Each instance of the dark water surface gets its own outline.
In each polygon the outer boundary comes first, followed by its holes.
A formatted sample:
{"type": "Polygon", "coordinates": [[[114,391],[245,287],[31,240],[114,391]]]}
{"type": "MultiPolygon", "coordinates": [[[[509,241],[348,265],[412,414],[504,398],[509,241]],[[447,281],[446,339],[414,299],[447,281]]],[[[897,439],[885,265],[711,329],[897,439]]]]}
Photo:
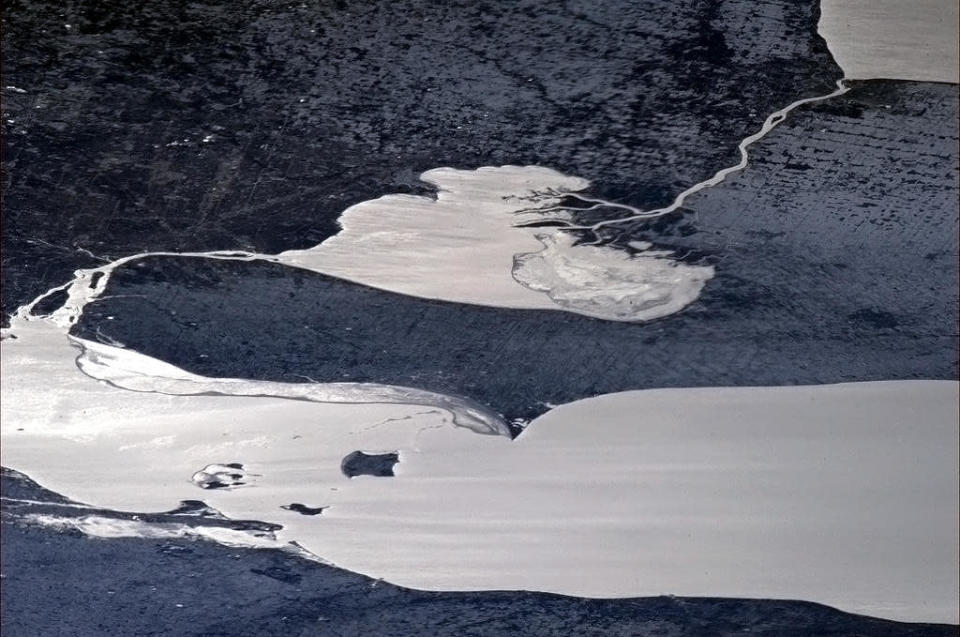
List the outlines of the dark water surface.
{"type": "Polygon", "coordinates": [[[538,163],[596,181],[599,194],[643,206],[666,204],[680,190],[736,160],[736,143],[759,127],[766,115],[800,97],[830,93],[841,74],[816,30],[818,3],[792,0],[549,2],[528,1],[362,2],[242,0],[228,3],[167,0],[134,5],[116,0],[12,0],[3,12],[3,84],[26,92],[4,89],[2,122],[4,162],[3,309],[6,314],[43,290],[66,281],[75,268],[98,263],[77,247],[114,258],[151,250],[247,249],[263,253],[312,246],[336,231],[336,218],[348,205],[387,193],[427,191],[416,176],[430,168],[538,163]]]}
{"type": "Polygon", "coordinates": [[[137,261],[116,270],[103,299],[90,305],[74,333],[95,341],[98,331],[135,349],[203,375],[304,382],[303,375],[319,381],[357,381],[409,386],[473,398],[511,418],[531,419],[553,405],[608,392],[657,387],[806,384],[876,380],[957,378],[957,183],[947,179],[957,162],[956,90],[947,85],[868,81],[827,105],[803,110],[756,147],[756,160],[741,174],[690,199],[688,211],[673,222],[633,225],[612,238],[622,243],[641,238],[674,248],[688,259],[714,264],[717,273],[697,302],[675,315],[645,324],[607,322],[563,312],[489,308],[413,298],[275,264],[158,257],[137,261]]]}

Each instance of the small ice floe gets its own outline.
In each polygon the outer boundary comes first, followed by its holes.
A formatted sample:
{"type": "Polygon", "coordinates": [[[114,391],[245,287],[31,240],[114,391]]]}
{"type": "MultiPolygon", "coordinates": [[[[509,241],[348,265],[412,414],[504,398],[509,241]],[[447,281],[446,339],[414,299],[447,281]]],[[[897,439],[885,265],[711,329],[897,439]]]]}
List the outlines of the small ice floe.
{"type": "Polygon", "coordinates": [[[27,93],[27,91],[23,89],[16,87],[17,86],[7,85],[9,86],[5,86],[5,90],[10,91],[16,93],[23,94],[27,93]]]}
{"type": "Polygon", "coordinates": [[[191,481],[197,486],[204,489],[228,489],[246,485],[250,475],[244,469],[243,465],[239,463],[230,463],[228,464],[209,464],[201,470],[193,474],[191,481]]]}
{"type": "Polygon", "coordinates": [[[368,475],[376,477],[394,477],[394,467],[399,461],[399,453],[395,452],[376,454],[369,454],[359,450],[346,455],[341,464],[341,469],[344,475],[351,478],[361,475],[368,475]]]}

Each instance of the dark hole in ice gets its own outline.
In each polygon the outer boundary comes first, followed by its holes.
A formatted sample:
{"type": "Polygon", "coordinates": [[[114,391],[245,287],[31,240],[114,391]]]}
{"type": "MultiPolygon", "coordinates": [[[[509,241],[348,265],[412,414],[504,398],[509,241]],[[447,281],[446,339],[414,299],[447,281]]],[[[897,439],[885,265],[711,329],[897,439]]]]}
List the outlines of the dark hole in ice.
{"type": "Polygon", "coordinates": [[[350,478],[360,475],[368,475],[378,477],[391,477],[395,475],[393,469],[394,465],[400,461],[398,452],[379,454],[368,454],[358,450],[351,453],[344,457],[341,466],[343,474],[350,478]]]}
{"type": "Polygon", "coordinates": [[[896,328],[899,323],[895,315],[886,311],[869,308],[863,308],[848,315],[849,320],[854,326],[865,328],[888,329],[896,328]]]}
{"type": "Polygon", "coordinates": [[[243,464],[239,463],[230,463],[223,465],[229,468],[234,469],[242,470],[243,468],[243,464]]]}
{"type": "Polygon", "coordinates": [[[96,272],[92,274],[89,285],[91,289],[95,288],[100,279],[102,278],[103,274],[102,272],[96,272]]]}
{"type": "Polygon", "coordinates": [[[292,504],[280,506],[283,509],[293,511],[304,515],[313,516],[321,514],[327,507],[309,507],[300,503],[290,503],[292,504]]]}

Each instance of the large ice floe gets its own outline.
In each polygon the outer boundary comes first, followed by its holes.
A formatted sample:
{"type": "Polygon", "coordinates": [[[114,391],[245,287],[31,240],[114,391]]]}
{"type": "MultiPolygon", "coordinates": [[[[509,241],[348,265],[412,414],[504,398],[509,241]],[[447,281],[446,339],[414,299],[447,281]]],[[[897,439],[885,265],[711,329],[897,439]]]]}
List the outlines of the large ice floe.
{"type": "Polygon", "coordinates": [[[822,0],[818,31],[825,39],[832,54],[848,79],[891,79],[956,83],[960,74],[960,40],[957,33],[960,10],[957,0],[822,0]]]}
{"type": "MultiPolygon", "coordinates": [[[[609,246],[579,241],[569,230],[527,226],[544,219],[542,210],[555,209],[565,194],[585,190],[590,182],[539,166],[503,166],[463,170],[440,168],[422,173],[421,179],[437,188],[436,196],[389,195],[349,207],[340,218],[341,231],[314,248],[282,252],[275,258],[281,263],[320,272],[386,290],[426,298],[490,306],[535,309],[561,309],[608,320],[645,321],[675,313],[697,298],[714,271],[711,266],[683,263],[665,251],[652,249],[631,254],[609,246]]],[[[551,220],[568,218],[554,213],[551,220]]]]}
{"type": "MultiPolygon", "coordinates": [[[[199,499],[230,517],[283,525],[270,538],[250,540],[253,547],[292,542],[339,566],[411,587],[438,590],[527,589],[597,597],[676,595],[807,599],[864,614],[911,621],[957,621],[958,460],[957,383],[944,381],[881,382],[807,387],[647,390],[600,396],[560,406],[532,422],[520,437],[476,435],[498,430],[455,425],[456,404],[423,394],[417,404],[313,402],[326,389],[321,385],[206,379],[120,347],[71,339],[51,319],[16,320],[2,343],[2,464],[25,472],[45,486],[81,502],[124,511],[169,511],[182,501],[199,499]],[[395,477],[346,476],[342,460],[356,450],[396,455],[395,477]],[[206,488],[193,478],[213,467],[232,477],[227,488],[206,488]],[[303,515],[291,502],[323,515],[303,515]]],[[[129,526],[105,535],[180,533],[175,529],[129,526]]],[[[103,524],[77,528],[101,536],[103,524]]],[[[40,516],[33,523],[67,524],[40,516]]],[[[243,533],[223,540],[242,543],[243,533]]]]}

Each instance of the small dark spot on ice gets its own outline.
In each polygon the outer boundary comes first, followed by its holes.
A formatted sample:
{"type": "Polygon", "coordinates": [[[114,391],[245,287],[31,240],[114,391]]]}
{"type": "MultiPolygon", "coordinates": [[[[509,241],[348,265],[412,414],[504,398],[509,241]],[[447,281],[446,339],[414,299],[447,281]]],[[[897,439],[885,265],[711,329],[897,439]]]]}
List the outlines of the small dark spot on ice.
{"type": "Polygon", "coordinates": [[[395,452],[379,454],[368,454],[358,450],[346,455],[341,464],[341,469],[344,475],[351,478],[361,475],[368,475],[376,477],[394,477],[393,467],[399,462],[399,453],[395,452]]]}
{"type": "Polygon", "coordinates": [[[290,503],[292,504],[280,506],[282,509],[296,512],[302,514],[302,515],[313,516],[321,514],[327,507],[309,507],[300,503],[290,503]]]}

